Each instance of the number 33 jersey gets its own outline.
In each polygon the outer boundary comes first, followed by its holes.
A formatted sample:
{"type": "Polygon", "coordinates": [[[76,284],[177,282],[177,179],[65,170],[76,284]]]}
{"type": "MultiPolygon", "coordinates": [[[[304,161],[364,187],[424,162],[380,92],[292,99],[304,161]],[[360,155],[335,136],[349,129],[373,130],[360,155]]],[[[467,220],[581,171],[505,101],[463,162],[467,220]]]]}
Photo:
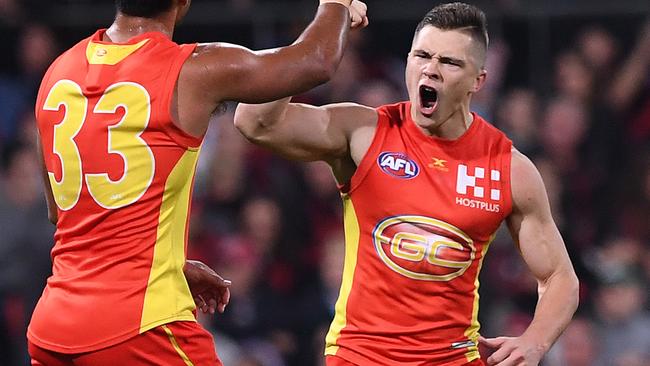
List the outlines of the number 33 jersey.
{"type": "Polygon", "coordinates": [[[425,135],[410,118],[411,104],[406,102],[378,108],[379,119],[373,141],[349,183],[342,188],[344,207],[346,244],[344,273],[335,316],[327,336],[325,354],[338,356],[360,365],[405,365],[410,366],[441,365],[450,366],[463,365],[478,358],[478,276],[485,253],[500,224],[509,214],[512,206],[510,188],[511,141],[502,133],[475,114],[468,130],[456,140],[445,140],[425,135]]]}
{"type": "Polygon", "coordinates": [[[178,45],[159,33],[145,33],[124,44],[101,42],[104,31],[100,30],[59,57],[45,75],[37,98],[36,115],[45,164],[58,213],[57,227],[52,255],[53,273],[33,314],[28,333],[29,339],[38,346],[63,353],[87,352],[115,344],[159,325],[178,320],[194,321],[194,302],[183,274],[187,237],[187,226],[193,178],[201,140],[185,134],[173,124],[170,110],[176,82],[182,66],[196,45],[178,45]]]}

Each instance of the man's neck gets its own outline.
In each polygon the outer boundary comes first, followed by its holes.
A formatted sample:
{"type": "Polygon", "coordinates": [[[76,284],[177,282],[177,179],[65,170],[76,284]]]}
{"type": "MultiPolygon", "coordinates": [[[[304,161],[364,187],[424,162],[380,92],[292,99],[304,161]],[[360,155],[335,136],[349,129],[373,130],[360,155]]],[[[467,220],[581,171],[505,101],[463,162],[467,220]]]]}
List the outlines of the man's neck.
{"type": "Polygon", "coordinates": [[[441,120],[427,126],[421,126],[416,123],[418,126],[426,135],[438,137],[447,140],[455,140],[462,136],[470,127],[474,121],[474,117],[469,110],[469,105],[464,104],[450,115],[441,120]]]}
{"type": "Polygon", "coordinates": [[[109,27],[104,35],[104,41],[108,41],[118,43],[123,43],[136,36],[149,32],[159,32],[164,34],[171,39],[173,35],[175,19],[175,15],[168,13],[163,14],[155,18],[148,18],[129,16],[118,13],[112,25],[109,27]]]}

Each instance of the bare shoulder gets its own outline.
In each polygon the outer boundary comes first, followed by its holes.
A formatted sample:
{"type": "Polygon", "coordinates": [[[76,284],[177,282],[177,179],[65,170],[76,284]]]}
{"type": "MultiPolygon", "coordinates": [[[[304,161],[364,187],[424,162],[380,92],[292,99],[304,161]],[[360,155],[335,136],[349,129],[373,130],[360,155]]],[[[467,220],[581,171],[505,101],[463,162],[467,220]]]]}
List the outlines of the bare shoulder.
{"type": "Polygon", "coordinates": [[[240,54],[244,53],[249,54],[262,51],[253,51],[245,46],[224,42],[213,42],[209,43],[199,43],[196,47],[192,56],[195,57],[208,57],[216,55],[221,56],[233,55],[240,54]]]}
{"type": "Polygon", "coordinates": [[[540,205],[548,205],[547,201],[545,188],[540,173],[531,160],[526,156],[517,150],[513,148],[511,162],[511,184],[513,204],[513,208],[517,211],[528,211],[534,209],[540,205]]]}
{"type": "Polygon", "coordinates": [[[374,127],[378,119],[378,114],[375,108],[370,107],[355,103],[346,102],[348,103],[340,103],[330,104],[323,107],[328,111],[331,122],[342,125],[352,132],[361,127],[374,127]]]}
{"type": "Polygon", "coordinates": [[[379,116],[377,110],[374,108],[354,103],[340,103],[327,106],[330,112],[331,120],[340,125],[346,136],[348,143],[348,153],[355,166],[359,164],[366,153],[371,143],[375,133],[379,116]]]}
{"type": "Polygon", "coordinates": [[[530,180],[539,175],[538,171],[532,161],[525,155],[516,149],[514,147],[512,150],[511,167],[511,174],[514,181],[530,180]]]}
{"type": "Polygon", "coordinates": [[[246,60],[245,56],[253,54],[251,50],[243,46],[227,43],[215,42],[213,43],[202,43],[198,44],[194,51],[187,60],[183,67],[183,71],[190,77],[196,77],[200,78],[213,73],[218,72],[219,68],[237,68],[241,62],[246,60]]]}

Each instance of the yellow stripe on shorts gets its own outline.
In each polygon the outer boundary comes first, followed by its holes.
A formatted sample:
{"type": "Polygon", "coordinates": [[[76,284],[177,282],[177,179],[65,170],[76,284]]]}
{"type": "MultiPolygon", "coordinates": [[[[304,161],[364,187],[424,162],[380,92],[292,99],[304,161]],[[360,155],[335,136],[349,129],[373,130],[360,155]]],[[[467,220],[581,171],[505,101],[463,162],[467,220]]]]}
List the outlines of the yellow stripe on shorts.
{"type": "Polygon", "coordinates": [[[182,350],[175,337],[171,330],[166,325],[162,325],[162,327],[165,331],[172,345],[178,354],[183,360],[187,366],[195,366],[192,362],[183,350],[182,350]]]}

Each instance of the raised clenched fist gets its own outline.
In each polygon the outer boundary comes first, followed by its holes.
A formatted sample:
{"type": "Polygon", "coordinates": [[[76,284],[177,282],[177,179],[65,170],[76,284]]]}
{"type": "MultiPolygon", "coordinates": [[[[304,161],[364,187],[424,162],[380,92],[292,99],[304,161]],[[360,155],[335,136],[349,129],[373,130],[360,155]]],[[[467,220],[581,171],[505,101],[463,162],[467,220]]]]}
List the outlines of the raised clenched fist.
{"type": "Polygon", "coordinates": [[[351,29],[359,29],[363,28],[368,25],[367,9],[367,5],[363,2],[358,0],[353,0],[349,8],[350,12],[351,20],[351,29]]]}

